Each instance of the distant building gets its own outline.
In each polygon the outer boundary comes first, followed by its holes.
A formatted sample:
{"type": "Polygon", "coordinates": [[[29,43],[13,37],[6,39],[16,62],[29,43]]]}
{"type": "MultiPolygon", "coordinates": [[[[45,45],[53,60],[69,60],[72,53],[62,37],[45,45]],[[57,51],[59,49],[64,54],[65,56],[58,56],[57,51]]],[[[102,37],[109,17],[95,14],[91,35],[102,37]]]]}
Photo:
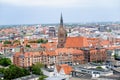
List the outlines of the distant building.
{"type": "Polygon", "coordinates": [[[85,61],[86,63],[91,62],[102,62],[106,61],[107,57],[107,54],[106,49],[102,48],[104,49],[100,48],[100,49],[89,48],[83,48],[82,50],[84,51],[84,55],[85,61]]]}
{"type": "MultiPolygon", "coordinates": [[[[113,75],[113,71],[112,70],[104,69],[105,68],[98,69],[97,67],[93,66],[91,66],[96,68],[91,68],[79,67],[73,67],[74,69],[72,72],[72,76],[75,77],[80,77],[86,79],[97,78],[101,76],[109,76],[113,75]]],[[[90,65],[86,65],[84,66],[89,66],[90,67],[90,65]]]]}
{"type": "Polygon", "coordinates": [[[49,26],[49,37],[53,37],[51,38],[56,37],[56,33],[55,28],[54,26],[49,26]]]}
{"type": "Polygon", "coordinates": [[[100,32],[104,32],[107,31],[107,26],[101,25],[100,25],[98,29],[100,32]]]}

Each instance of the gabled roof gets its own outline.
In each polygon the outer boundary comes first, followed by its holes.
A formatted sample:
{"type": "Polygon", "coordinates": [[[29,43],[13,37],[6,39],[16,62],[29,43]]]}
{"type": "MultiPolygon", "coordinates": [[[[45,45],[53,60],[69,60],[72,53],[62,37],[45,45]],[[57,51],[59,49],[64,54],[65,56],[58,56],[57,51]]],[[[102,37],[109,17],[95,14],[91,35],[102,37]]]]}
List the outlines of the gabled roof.
{"type": "Polygon", "coordinates": [[[61,64],[63,65],[57,65],[56,68],[58,72],[58,73],[63,69],[66,75],[69,75],[71,73],[72,69],[72,67],[66,64],[61,64]]]}
{"type": "Polygon", "coordinates": [[[65,45],[65,47],[69,48],[72,47],[72,48],[77,47],[81,48],[82,47],[88,47],[89,46],[88,43],[87,38],[83,37],[67,37],[65,45]]]}

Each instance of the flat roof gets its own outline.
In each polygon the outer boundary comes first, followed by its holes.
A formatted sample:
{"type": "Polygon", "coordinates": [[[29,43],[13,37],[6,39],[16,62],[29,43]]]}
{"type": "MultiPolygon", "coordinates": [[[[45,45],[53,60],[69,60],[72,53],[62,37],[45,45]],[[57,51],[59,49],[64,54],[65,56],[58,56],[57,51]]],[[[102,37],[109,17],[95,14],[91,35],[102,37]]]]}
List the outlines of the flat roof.
{"type": "Polygon", "coordinates": [[[51,76],[53,77],[49,77],[44,80],[60,80],[65,79],[65,77],[59,76],[51,76]]]}

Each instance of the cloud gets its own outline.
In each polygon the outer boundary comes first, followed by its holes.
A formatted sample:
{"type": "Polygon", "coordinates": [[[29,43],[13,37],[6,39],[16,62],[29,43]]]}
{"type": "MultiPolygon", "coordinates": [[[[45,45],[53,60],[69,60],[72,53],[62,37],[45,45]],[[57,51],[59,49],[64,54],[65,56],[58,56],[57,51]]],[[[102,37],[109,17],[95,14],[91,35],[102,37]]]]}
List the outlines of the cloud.
{"type": "Polygon", "coordinates": [[[50,7],[48,6],[53,7],[92,7],[96,6],[109,7],[118,6],[120,1],[118,0],[0,0],[0,3],[4,4],[8,4],[16,6],[43,6],[50,7]]]}

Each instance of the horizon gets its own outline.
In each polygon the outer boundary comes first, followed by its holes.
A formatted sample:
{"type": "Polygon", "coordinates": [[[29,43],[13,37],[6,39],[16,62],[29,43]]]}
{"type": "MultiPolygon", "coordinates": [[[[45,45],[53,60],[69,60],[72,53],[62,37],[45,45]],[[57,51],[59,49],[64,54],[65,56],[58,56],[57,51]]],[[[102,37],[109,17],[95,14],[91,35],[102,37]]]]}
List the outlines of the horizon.
{"type": "MultiPolygon", "coordinates": [[[[111,23],[119,23],[120,25],[120,21],[105,21],[103,22],[81,22],[83,23],[79,22],[81,23],[77,22],[71,22],[65,23],[63,22],[64,25],[68,25],[68,24],[72,25],[77,24],[81,25],[90,24],[94,24],[98,23],[98,24],[111,23]]],[[[0,24],[0,26],[4,26],[13,25],[13,26],[18,25],[59,25],[61,23],[57,22],[59,23],[35,23],[31,24],[31,23],[26,24],[28,23],[24,24],[0,24]]],[[[64,20],[63,19],[63,21],[64,21],[64,20]]]]}
{"type": "Polygon", "coordinates": [[[52,1],[44,0],[0,0],[0,9],[1,11],[0,16],[1,22],[0,20],[0,25],[6,25],[29,24],[52,24],[59,23],[61,11],[63,15],[63,19],[64,23],[86,23],[103,22],[120,22],[120,10],[119,12],[120,4],[119,6],[120,1],[118,0],[82,0],[50,0],[52,1]]]}

